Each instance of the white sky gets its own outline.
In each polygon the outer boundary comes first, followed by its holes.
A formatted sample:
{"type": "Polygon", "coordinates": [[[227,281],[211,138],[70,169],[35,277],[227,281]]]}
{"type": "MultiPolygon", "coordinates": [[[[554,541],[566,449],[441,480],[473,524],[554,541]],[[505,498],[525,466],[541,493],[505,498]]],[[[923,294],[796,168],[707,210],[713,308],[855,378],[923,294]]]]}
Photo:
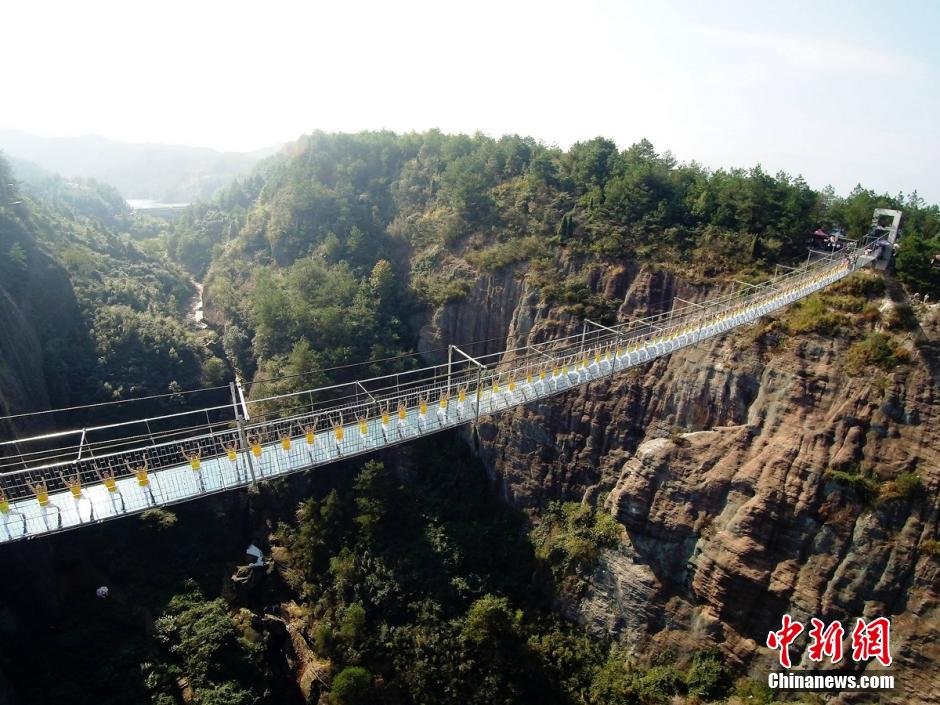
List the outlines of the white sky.
{"type": "Polygon", "coordinates": [[[114,139],[186,144],[245,151],[284,142],[316,129],[340,131],[387,128],[402,132],[438,127],[446,132],[520,133],[563,146],[601,134],[625,147],[644,136],[684,161],[695,160],[712,167],[763,164],[766,170],[802,173],[814,187],[831,183],[843,194],[858,182],[883,192],[918,190],[928,201],[940,201],[940,136],[937,132],[940,2],[662,2],[446,2],[322,2],[169,0],[125,2],[20,0],[1,5],[0,126],[47,135],[100,134],[114,139]]]}

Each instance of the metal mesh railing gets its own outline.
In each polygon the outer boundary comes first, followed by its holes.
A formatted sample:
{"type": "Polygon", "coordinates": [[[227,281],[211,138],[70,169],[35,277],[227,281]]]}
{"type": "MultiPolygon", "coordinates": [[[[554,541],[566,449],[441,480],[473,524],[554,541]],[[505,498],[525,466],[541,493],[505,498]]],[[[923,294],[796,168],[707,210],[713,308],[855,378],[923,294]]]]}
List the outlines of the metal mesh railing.
{"type": "Polygon", "coordinates": [[[619,372],[739,326],[819,290],[867,262],[850,250],[822,256],[798,269],[756,285],[749,285],[712,299],[608,327],[587,321],[578,334],[472,358],[452,345],[448,363],[340,384],[130,421],[56,432],[1,443],[9,452],[0,461],[0,542],[58,531],[220,491],[383,448],[567,390],[619,372]]]}

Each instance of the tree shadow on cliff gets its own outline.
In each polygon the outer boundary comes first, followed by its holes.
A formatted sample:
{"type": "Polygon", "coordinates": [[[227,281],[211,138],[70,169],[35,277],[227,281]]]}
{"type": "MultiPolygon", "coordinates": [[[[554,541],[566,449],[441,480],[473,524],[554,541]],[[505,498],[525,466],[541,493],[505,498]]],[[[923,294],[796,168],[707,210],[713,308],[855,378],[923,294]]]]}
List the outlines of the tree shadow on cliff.
{"type": "MultiPolygon", "coordinates": [[[[940,379],[940,341],[933,337],[921,326],[920,319],[913,314],[911,307],[913,305],[906,291],[896,279],[885,277],[886,292],[898,311],[902,312],[900,316],[902,325],[909,331],[920,358],[928,369],[935,385],[940,379]]],[[[928,311],[927,316],[933,315],[936,319],[936,311],[931,315],[928,311]]]]}

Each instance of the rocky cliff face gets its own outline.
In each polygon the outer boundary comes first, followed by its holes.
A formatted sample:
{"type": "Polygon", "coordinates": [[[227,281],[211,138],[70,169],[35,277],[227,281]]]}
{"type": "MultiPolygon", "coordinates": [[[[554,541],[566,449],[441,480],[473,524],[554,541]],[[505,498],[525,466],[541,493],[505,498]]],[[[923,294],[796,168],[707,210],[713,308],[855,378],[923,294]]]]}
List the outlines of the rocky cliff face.
{"type": "MultiPolygon", "coordinates": [[[[72,285],[65,271],[37,245],[30,230],[32,223],[26,218],[13,218],[0,213],[0,252],[11,242],[18,253],[18,262],[0,269],[0,392],[0,416],[47,408],[54,403],[62,403],[68,400],[68,388],[72,383],[68,378],[67,371],[50,365],[47,353],[78,346],[77,342],[87,338],[72,285]]],[[[0,420],[0,436],[11,437],[16,433],[37,432],[43,428],[27,425],[21,418],[15,427],[12,422],[0,420]]]]}
{"type": "MultiPolygon", "coordinates": [[[[42,367],[42,351],[36,332],[11,294],[0,285],[0,329],[8,333],[0,338],[0,358],[3,362],[0,372],[0,416],[31,408],[34,402],[37,406],[49,404],[42,367]]],[[[12,434],[13,428],[5,422],[0,422],[0,432],[5,438],[12,434]]]]}
{"type": "MultiPolygon", "coordinates": [[[[857,616],[890,615],[898,689],[887,697],[898,702],[938,702],[940,634],[940,557],[936,556],[940,478],[940,393],[935,342],[919,346],[911,363],[893,372],[850,377],[843,368],[847,340],[810,336],[792,338],[769,350],[751,330],[738,331],[547,403],[531,405],[480,423],[479,452],[506,502],[530,510],[555,500],[600,502],[624,527],[622,545],[606,552],[579,594],[560,597],[561,609],[593,630],[615,634],[638,653],[671,646],[682,650],[708,643],[718,644],[728,658],[761,677],[775,664],[775,654],[763,647],[768,631],[779,628],[784,612],[807,623],[810,617],[841,619],[849,631],[857,616]],[[833,479],[827,470],[871,470],[881,497],[867,497],[833,479]],[[922,485],[904,494],[893,481],[902,473],[917,473],[922,485]]],[[[425,342],[494,333],[494,306],[509,344],[532,342],[580,330],[580,320],[541,302],[538,291],[512,271],[482,279],[469,299],[441,310],[423,334],[425,342]]],[[[591,288],[621,302],[621,318],[663,309],[674,295],[693,300],[706,294],[666,273],[627,266],[583,271],[591,288]]],[[[940,311],[923,315],[925,334],[936,342],[940,311]]],[[[577,263],[566,263],[561,276],[578,271],[577,263]]]]}

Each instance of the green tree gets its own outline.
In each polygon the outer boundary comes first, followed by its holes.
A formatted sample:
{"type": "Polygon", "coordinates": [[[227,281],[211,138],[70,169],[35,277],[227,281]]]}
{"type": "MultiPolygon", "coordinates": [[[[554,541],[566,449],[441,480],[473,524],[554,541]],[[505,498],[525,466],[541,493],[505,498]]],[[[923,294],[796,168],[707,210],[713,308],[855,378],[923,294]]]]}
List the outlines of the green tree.
{"type": "Polygon", "coordinates": [[[196,705],[255,705],[258,697],[251,691],[231,682],[227,682],[222,684],[199,688],[195,689],[193,701],[196,705]]]}
{"type": "Polygon", "coordinates": [[[386,315],[394,315],[395,310],[400,306],[402,297],[402,287],[398,284],[392,265],[388,260],[382,259],[375,264],[370,275],[369,281],[376,308],[386,315]]]}
{"type": "Polygon", "coordinates": [[[365,705],[369,700],[372,682],[372,677],[366,669],[358,666],[351,666],[345,668],[337,674],[332,683],[331,696],[331,701],[337,705],[365,705]]]}
{"type": "Polygon", "coordinates": [[[930,295],[935,301],[940,295],[940,264],[936,263],[934,259],[936,255],[940,254],[940,235],[930,238],[924,236],[916,232],[906,232],[901,239],[899,250],[896,257],[895,264],[898,276],[912,291],[930,295]]]}
{"type": "Polygon", "coordinates": [[[508,600],[504,597],[487,594],[474,602],[467,612],[461,632],[461,638],[475,645],[489,645],[497,647],[510,641],[517,636],[523,613],[511,609],[508,600]]]}
{"type": "Polygon", "coordinates": [[[393,524],[398,517],[402,507],[400,503],[403,499],[398,483],[393,474],[381,463],[369,461],[363,467],[356,479],[354,486],[356,508],[358,512],[354,519],[362,541],[367,545],[388,541],[394,533],[393,524]]]}
{"type": "Polygon", "coordinates": [[[353,644],[362,636],[366,623],[366,613],[364,608],[361,603],[355,602],[347,606],[343,613],[339,631],[340,636],[349,644],[353,644]]]}
{"type": "Polygon", "coordinates": [[[732,684],[731,675],[725,665],[719,652],[712,650],[700,650],[695,652],[686,674],[686,684],[689,694],[696,695],[709,701],[721,699],[726,695],[732,684]]]}
{"type": "Polygon", "coordinates": [[[600,136],[588,141],[575,143],[568,152],[565,161],[567,170],[574,182],[576,189],[582,193],[589,191],[593,188],[602,188],[617,167],[619,159],[619,155],[616,144],[610,140],[600,136]]]}
{"type": "Polygon", "coordinates": [[[224,361],[214,355],[203,362],[202,369],[202,380],[205,386],[212,387],[221,385],[225,380],[227,372],[224,361]]]}
{"type": "MultiPolygon", "coordinates": [[[[230,615],[226,604],[222,599],[206,600],[199,590],[191,587],[189,591],[178,594],[171,599],[165,613],[155,622],[156,641],[163,647],[164,667],[170,675],[186,676],[193,688],[206,703],[220,703],[231,697],[228,702],[247,703],[256,701],[251,686],[260,682],[265,673],[262,663],[260,646],[244,637],[230,615]]],[[[156,685],[160,679],[154,679],[156,685]]]]}

